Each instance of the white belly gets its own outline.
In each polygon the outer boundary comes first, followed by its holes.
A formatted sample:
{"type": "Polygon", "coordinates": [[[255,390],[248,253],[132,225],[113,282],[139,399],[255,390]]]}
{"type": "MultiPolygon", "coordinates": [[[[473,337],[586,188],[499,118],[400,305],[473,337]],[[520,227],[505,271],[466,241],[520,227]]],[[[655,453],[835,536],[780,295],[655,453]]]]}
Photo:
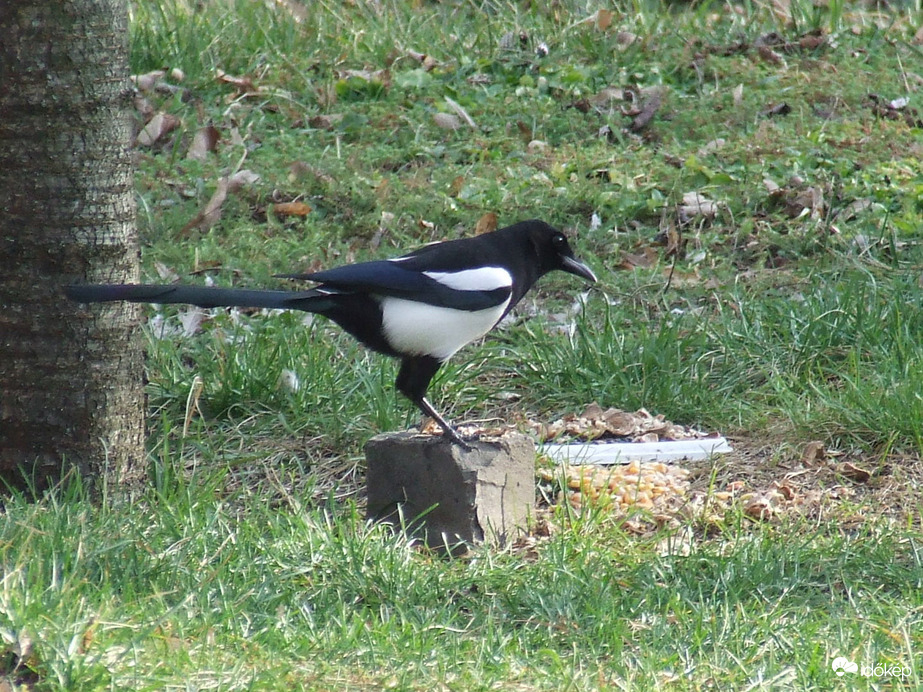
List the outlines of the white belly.
{"type": "Polygon", "coordinates": [[[497,306],[486,310],[472,312],[442,307],[386,296],[381,302],[383,331],[390,344],[399,352],[415,355],[430,355],[441,360],[447,359],[462,347],[486,334],[499,320],[509,303],[509,299],[497,306]]]}

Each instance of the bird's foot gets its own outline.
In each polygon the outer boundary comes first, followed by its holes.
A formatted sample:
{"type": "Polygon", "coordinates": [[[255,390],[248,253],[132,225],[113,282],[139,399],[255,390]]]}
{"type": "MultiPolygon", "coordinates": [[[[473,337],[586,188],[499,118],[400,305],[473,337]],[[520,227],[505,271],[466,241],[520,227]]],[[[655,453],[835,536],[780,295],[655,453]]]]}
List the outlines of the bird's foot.
{"type": "Polygon", "coordinates": [[[449,427],[444,429],[443,437],[452,443],[457,445],[467,452],[471,452],[475,449],[457,433],[454,428],[449,427]]]}
{"type": "Polygon", "coordinates": [[[473,447],[465,441],[451,425],[435,410],[427,399],[424,397],[416,402],[423,413],[433,419],[443,431],[443,437],[462,448],[467,452],[473,451],[473,447]]]}

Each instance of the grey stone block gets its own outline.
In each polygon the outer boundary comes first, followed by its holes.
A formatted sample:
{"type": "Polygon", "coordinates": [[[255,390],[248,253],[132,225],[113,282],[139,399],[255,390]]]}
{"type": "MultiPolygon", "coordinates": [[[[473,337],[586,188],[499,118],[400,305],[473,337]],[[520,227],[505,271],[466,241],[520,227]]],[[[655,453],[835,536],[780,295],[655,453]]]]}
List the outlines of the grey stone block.
{"type": "Polygon", "coordinates": [[[403,525],[433,548],[454,548],[459,542],[470,543],[489,542],[503,544],[524,533],[535,501],[534,463],[535,449],[532,440],[521,434],[507,434],[495,442],[472,442],[473,451],[466,451],[438,437],[403,432],[378,435],[368,442],[365,449],[367,461],[368,518],[403,525]]]}

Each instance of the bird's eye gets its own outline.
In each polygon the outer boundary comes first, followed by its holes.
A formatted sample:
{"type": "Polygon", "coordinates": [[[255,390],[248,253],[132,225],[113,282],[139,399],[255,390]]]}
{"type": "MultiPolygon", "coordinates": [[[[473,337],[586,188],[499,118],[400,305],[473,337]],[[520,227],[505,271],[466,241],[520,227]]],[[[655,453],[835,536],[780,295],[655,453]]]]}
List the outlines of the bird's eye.
{"type": "Polygon", "coordinates": [[[553,244],[560,247],[566,243],[566,237],[561,234],[556,234],[552,240],[553,244]]]}

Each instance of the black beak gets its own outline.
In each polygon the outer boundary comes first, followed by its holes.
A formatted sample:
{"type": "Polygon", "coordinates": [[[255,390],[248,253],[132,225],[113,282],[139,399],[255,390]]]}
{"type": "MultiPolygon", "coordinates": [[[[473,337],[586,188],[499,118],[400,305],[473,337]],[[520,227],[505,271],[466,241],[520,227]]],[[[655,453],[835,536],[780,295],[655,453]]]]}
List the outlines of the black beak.
{"type": "Polygon", "coordinates": [[[562,270],[581,277],[593,283],[597,283],[597,278],[590,268],[585,264],[572,257],[562,256],[562,270]]]}

